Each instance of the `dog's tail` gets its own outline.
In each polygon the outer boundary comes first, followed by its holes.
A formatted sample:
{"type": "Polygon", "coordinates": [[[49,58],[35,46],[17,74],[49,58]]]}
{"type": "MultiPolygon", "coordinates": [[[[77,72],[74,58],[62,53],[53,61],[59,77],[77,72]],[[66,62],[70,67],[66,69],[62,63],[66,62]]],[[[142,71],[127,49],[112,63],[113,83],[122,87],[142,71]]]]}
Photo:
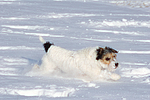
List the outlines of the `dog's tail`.
{"type": "Polygon", "coordinates": [[[51,45],[55,45],[53,43],[47,42],[40,36],[39,35],[39,39],[43,44],[45,51],[46,53],[48,51],[51,46],[51,45]]]}
{"type": "Polygon", "coordinates": [[[44,37],[39,36],[39,39],[43,44],[47,42],[42,38],[44,37]]]}

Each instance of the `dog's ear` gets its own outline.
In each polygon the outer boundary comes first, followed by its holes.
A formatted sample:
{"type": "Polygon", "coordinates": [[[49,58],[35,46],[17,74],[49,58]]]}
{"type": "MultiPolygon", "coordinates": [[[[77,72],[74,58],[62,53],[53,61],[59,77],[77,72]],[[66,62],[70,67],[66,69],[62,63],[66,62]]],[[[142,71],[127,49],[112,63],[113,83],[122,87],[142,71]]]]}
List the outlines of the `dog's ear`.
{"type": "Polygon", "coordinates": [[[96,61],[97,60],[102,59],[103,54],[104,52],[104,48],[99,47],[96,51],[97,53],[96,61]]]}
{"type": "Polygon", "coordinates": [[[118,53],[118,51],[114,49],[109,47],[105,47],[105,49],[109,50],[109,51],[114,53],[118,53]]]}

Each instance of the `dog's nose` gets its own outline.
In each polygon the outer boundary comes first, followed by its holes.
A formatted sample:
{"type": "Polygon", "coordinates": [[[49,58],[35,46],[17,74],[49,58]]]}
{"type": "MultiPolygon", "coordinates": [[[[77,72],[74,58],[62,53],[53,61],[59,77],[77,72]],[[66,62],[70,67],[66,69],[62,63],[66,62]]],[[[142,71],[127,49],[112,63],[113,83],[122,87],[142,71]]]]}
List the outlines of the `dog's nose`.
{"type": "Polygon", "coordinates": [[[119,63],[115,63],[116,69],[118,67],[119,63]]]}

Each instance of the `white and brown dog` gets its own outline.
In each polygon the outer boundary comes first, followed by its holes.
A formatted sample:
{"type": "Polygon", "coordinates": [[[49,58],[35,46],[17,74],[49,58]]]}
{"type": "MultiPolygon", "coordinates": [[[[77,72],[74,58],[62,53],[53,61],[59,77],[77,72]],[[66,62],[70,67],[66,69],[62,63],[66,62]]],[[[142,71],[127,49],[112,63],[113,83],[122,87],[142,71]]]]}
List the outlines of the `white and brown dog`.
{"type": "Polygon", "coordinates": [[[39,37],[40,41],[42,42],[46,52],[42,59],[42,63],[40,66],[36,65],[33,67],[40,70],[43,74],[47,74],[49,73],[53,74],[56,72],[62,73],[71,77],[77,78],[88,81],[92,81],[101,79],[105,79],[116,80],[120,79],[120,76],[112,72],[119,66],[119,64],[116,60],[116,53],[118,53],[118,51],[108,47],[103,48],[101,47],[91,47],[79,50],[80,51],[72,51],[64,49],[54,45],[53,43],[47,42],[41,37],[39,37]]]}

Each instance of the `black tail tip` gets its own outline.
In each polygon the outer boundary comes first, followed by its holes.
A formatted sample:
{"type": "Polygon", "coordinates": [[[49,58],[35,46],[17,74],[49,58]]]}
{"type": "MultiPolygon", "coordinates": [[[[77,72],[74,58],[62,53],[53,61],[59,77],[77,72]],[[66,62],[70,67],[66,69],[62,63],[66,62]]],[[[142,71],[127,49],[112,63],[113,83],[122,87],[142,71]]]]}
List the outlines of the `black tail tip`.
{"type": "Polygon", "coordinates": [[[49,51],[47,50],[52,46],[50,45],[55,45],[53,43],[47,42],[43,44],[44,48],[45,48],[45,52],[49,51]]]}

